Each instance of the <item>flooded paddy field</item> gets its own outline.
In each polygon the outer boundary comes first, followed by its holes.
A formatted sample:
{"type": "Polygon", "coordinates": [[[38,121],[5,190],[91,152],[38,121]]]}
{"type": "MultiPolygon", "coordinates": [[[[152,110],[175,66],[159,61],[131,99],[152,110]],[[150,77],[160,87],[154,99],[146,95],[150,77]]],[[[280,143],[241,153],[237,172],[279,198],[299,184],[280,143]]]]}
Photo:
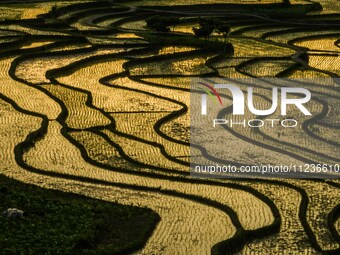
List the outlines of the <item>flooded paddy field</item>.
{"type": "MultiPolygon", "coordinates": [[[[313,95],[307,106],[312,114],[301,119],[298,128],[288,130],[283,128],[225,129],[224,145],[233,148],[228,153],[228,162],[237,165],[271,164],[302,165],[306,163],[335,165],[340,163],[340,65],[340,9],[338,1],[292,1],[288,6],[274,0],[242,1],[241,5],[232,0],[220,2],[208,0],[199,2],[206,7],[194,6],[197,1],[160,1],[147,0],[126,2],[104,1],[87,1],[33,2],[25,5],[19,2],[0,2],[0,173],[20,181],[43,187],[68,191],[104,200],[150,208],[159,214],[161,219],[143,248],[132,254],[202,255],[207,254],[340,254],[340,182],[335,179],[322,179],[308,180],[275,178],[237,179],[203,179],[190,177],[190,82],[196,77],[245,78],[300,78],[312,80],[306,85],[313,95]],[[230,28],[229,34],[213,31],[210,35],[197,38],[192,27],[198,28],[202,18],[220,20],[230,28]],[[178,17],[177,23],[161,28],[147,26],[147,19],[156,15],[178,17]],[[311,82],[318,78],[329,78],[333,81],[323,85],[311,82]],[[272,8],[272,14],[265,8],[272,8]]],[[[205,151],[195,148],[195,157],[218,161],[220,156],[213,153],[220,138],[212,133],[205,151]]],[[[270,106],[269,92],[274,85],[268,84],[256,89],[256,107],[267,110],[270,106]]],[[[277,110],[270,117],[278,120],[281,113],[277,110]]],[[[257,118],[254,114],[247,112],[244,117],[248,119],[257,118]]],[[[226,111],[222,117],[231,118],[231,111],[226,111]]],[[[211,126],[203,124],[202,129],[213,131],[211,126]]],[[[229,98],[223,98],[230,108],[232,102],[229,98]]],[[[248,85],[239,85],[244,92],[248,85]]]]}

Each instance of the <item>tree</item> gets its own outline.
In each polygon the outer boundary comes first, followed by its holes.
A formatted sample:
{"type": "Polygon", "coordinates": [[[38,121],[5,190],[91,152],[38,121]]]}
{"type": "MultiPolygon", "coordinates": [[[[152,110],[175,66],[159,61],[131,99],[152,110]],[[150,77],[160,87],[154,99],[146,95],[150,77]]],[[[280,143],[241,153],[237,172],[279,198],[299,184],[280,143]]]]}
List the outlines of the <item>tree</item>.
{"type": "Polygon", "coordinates": [[[180,21],[179,17],[173,16],[168,16],[170,17],[158,15],[154,15],[146,19],[147,26],[154,30],[158,32],[168,32],[171,30],[167,27],[171,26],[173,27],[173,31],[176,24],[177,25],[180,21]]]}
{"type": "Polygon", "coordinates": [[[206,41],[207,40],[209,36],[213,33],[215,26],[213,20],[214,19],[204,19],[200,18],[199,21],[199,28],[197,28],[193,27],[192,30],[194,33],[196,37],[204,37],[206,41]]]}
{"type": "Polygon", "coordinates": [[[164,22],[157,22],[153,24],[152,23],[151,28],[157,32],[169,32],[170,30],[166,25],[164,22]]]}
{"type": "Polygon", "coordinates": [[[175,26],[179,24],[180,22],[180,18],[176,16],[172,16],[168,17],[164,17],[166,18],[165,20],[168,25],[168,26],[172,26],[173,30],[171,31],[175,32],[174,31],[175,26]]]}
{"type": "Polygon", "coordinates": [[[193,27],[192,29],[196,37],[204,37],[206,41],[207,39],[212,33],[214,29],[211,27],[205,26],[207,27],[203,27],[197,28],[193,27]]]}
{"type": "Polygon", "coordinates": [[[224,39],[224,44],[223,51],[226,52],[227,48],[227,37],[231,29],[230,29],[229,25],[221,23],[222,24],[217,25],[217,31],[224,39]]]}
{"type": "Polygon", "coordinates": [[[225,40],[226,40],[226,38],[230,31],[230,29],[229,25],[225,24],[219,24],[221,25],[217,25],[217,32],[221,35],[222,35],[225,40]]]}
{"type": "Polygon", "coordinates": [[[159,15],[156,15],[152,16],[148,18],[145,20],[148,27],[151,27],[153,24],[158,22],[162,17],[159,15]]]}
{"type": "Polygon", "coordinates": [[[204,19],[200,18],[199,21],[199,28],[193,28],[193,30],[194,34],[198,37],[205,37],[206,39],[212,34],[215,29],[219,34],[223,36],[223,37],[226,42],[226,38],[230,31],[230,26],[224,22],[225,21],[219,19],[209,18],[204,19]]]}

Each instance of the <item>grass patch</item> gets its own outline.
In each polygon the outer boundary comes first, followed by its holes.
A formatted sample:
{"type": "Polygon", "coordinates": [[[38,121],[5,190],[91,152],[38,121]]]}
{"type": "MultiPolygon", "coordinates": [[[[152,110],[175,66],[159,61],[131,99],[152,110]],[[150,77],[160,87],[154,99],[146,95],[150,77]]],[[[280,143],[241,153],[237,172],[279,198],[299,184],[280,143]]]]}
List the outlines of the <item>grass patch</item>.
{"type": "Polygon", "coordinates": [[[143,247],[159,220],[159,215],[149,209],[123,205],[112,203],[64,192],[46,189],[12,180],[0,174],[0,224],[1,228],[0,237],[0,254],[26,254],[48,254],[59,255],[76,254],[97,254],[121,254],[128,253],[143,247]],[[25,212],[25,216],[21,218],[8,218],[1,213],[8,208],[17,208],[25,212]]]}

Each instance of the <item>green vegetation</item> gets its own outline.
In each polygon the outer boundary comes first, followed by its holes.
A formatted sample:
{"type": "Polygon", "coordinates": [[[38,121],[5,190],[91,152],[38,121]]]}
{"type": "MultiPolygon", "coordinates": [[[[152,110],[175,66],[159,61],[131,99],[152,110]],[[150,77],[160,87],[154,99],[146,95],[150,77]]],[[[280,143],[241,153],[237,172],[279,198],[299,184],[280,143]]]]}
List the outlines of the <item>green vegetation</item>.
{"type": "Polygon", "coordinates": [[[142,37],[150,43],[158,46],[167,45],[177,45],[197,47],[202,48],[209,49],[216,52],[224,52],[224,53],[232,51],[232,46],[226,43],[226,38],[231,28],[223,21],[219,19],[209,18],[204,19],[202,18],[199,19],[200,28],[193,28],[194,36],[178,34],[168,34],[169,30],[170,32],[169,26],[175,27],[180,21],[179,17],[175,16],[168,16],[155,15],[146,19],[145,21],[148,27],[157,32],[158,33],[150,33],[149,31],[143,32],[142,31],[135,33],[142,37]],[[223,43],[216,41],[207,41],[208,38],[215,30],[225,39],[223,43]],[[201,40],[202,36],[206,40],[201,40]],[[227,50],[229,46],[230,50],[227,50]]]}
{"type": "Polygon", "coordinates": [[[215,31],[220,35],[223,37],[224,41],[222,48],[223,48],[223,52],[226,53],[228,50],[227,37],[230,31],[230,27],[227,23],[220,19],[214,18],[208,18],[202,19],[204,18],[199,18],[199,28],[197,28],[193,27],[192,29],[196,37],[200,38],[204,37],[206,42],[208,38],[209,38],[214,31],[215,31]]]}
{"type": "Polygon", "coordinates": [[[199,21],[199,28],[197,28],[193,27],[192,29],[196,37],[203,37],[206,39],[215,31],[219,34],[223,36],[225,40],[227,36],[230,31],[230,26],[222,20],[214,18],[200,18],[199,21]]]}
{"type": "Polygon", "coordinates": [[[204,19],[200,18],[199,21],[199,28],[197,28],[193,27],[192,29],[196,37],[204,37],[206,41],[208,38],[213,32],[215,28],[214,20],[212,19],[204,19]]]}
{"type": "Polygon", "coordinates": [[[155,15],[146,19],[147,26],[152,29],[158,32],[168,32],[170,31],[169,26],[172,26],[174,29],[174,26],[178,24],[180,21],[179,17],[173,16],[167,16],[155,15]]]}
{"type": "Polygon", "coordinates": [[[223,44],[221,42],[215,41],[209,41],[205,42],[204,40],[191,36],[183,35],[185,36],[173,35],[168,36],[164,35],[164,36],[155,35],[151,33],[147,32],[141,32],[143,31],[136,33],[137,35],[142,37],[146,40],[152,45],[154,45],[158,47],[161,46],[167,46],[165,45],[174,46],[172,45],[181,46],[189,46],[203,48],[208,49],[212,51],[218,52],[219,51],[223,48],[223,44]]]}
{"type": "Polygon", "coordinates": [[[0,254],[51,254],[55,255],[80,254],[120,254],[133,251],[142,247],[159,220],[159,215],[149,209],[123,205],[106,202],[68,193],[40,188],[32,185],[24,184],[0,175],[0,208],[1,212],[0,221],[1,228],[0,239],[0,254]],[[17,208],[24,211],[24,218],[9,218],[1,213],[9,208],[17,208]]]}

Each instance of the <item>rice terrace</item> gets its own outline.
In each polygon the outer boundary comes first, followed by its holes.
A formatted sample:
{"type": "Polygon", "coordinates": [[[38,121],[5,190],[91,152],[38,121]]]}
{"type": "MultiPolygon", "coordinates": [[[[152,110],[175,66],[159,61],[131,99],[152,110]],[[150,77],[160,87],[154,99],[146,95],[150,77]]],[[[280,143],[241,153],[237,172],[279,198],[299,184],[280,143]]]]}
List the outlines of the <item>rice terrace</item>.
{"type": "MultiPolygon", "coordinates": [[[[36,0],[0,0],[0,254],[119,254],[170,255],[241,254],[248,255],[287,254],[340,254],[340,179],[336,178],[199,178],[190,175],[190,161],[196,158],[222,163],[219,155],[214,153],[218,137],[211,135],[205,148],[191,139],[190,113],[192,108],[190,83],[196,79],[209,82],[214,78],[231,80],[278,78],[302,80],[300,84],[313,94],[306,106],[311,114],[303,117],[294,128],[260,126],[256,128],[223,127],[223,145],[227,148],[228,162],[236,167],[259,164],[308,165],[328,165],[338,174],[340,161],[340,55],[340,1],[334,0],[215,0],[99,0],[40,1],[36,0]],[[327,79],[327,83],[303,83],[308,79],[315,82],[327,79]]],[[[265,83],[254,92],[255,107],[265,109],[270,108],[272,83],[265,83]]],[[[232,119],[230,97],[221,97],[228,106],[219,113],[222,119],[232,119]]],[[[278,112],[265,117],[246,112],[245,119],[280,119],[278,112]]],[[[240,89],[246,93],[247,84],[240,84],[240,89]]],[[[291,119],[292,112],[288,110],[286,119],[291,119]]]]}

